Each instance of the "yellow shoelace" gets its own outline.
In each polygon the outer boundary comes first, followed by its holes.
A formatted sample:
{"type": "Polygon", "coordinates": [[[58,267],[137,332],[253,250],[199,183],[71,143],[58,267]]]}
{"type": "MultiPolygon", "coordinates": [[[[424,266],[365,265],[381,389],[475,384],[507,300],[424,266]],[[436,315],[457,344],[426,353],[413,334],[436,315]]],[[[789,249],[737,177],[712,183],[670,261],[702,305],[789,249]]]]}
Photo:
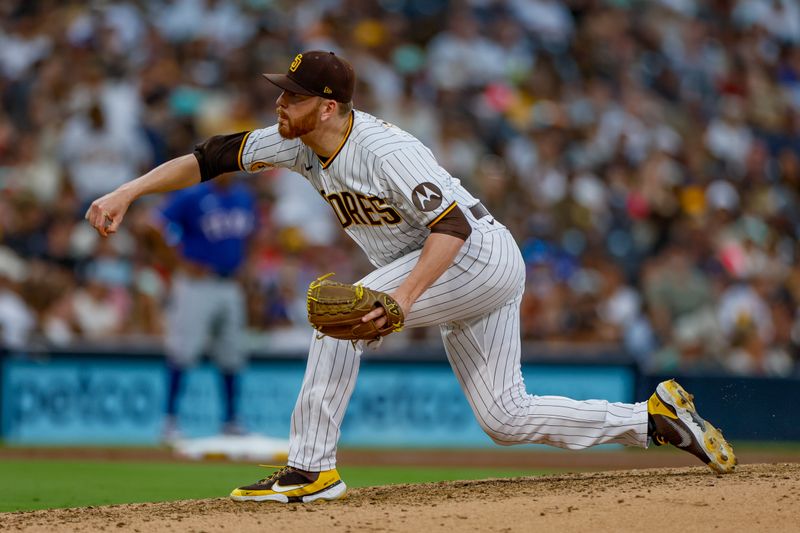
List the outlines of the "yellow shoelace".
{"type": "Polygon", "coordinates": [[[258,481],[256,484],[263,485],[267,484],[272,481],[278,478],[286,472],[290,471],[293,468],[289,466],[273,465],[259,464],[258,466],[266,468],[277,468],[278,470],[274,472],[269,476],[258,481]]]}

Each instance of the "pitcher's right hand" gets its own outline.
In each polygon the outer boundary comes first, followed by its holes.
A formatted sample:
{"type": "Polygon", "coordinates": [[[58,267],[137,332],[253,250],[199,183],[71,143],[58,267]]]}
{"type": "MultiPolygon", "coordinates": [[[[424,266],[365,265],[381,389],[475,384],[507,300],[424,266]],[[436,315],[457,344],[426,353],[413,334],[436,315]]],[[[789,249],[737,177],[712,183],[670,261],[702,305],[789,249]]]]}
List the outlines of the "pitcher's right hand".
{"type": "Polygon", "coordinates": [[[106,237],[116,232],[132,200],[128,196],[124,191],[118,189],[94,201],[86,212],[85,217],[101,236],[106,237]]]}

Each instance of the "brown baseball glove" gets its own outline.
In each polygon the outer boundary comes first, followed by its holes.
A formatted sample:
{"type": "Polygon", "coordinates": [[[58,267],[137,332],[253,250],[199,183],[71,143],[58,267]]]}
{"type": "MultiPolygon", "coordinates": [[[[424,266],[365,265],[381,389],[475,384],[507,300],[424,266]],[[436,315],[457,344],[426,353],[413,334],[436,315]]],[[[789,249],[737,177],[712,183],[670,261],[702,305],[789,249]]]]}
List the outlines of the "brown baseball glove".
{"type": "Polygon", "coordinates": [[[404,314],[398,303],[386,293],[358,285],[346,284],[328,280],[333,272],[317,279],[310,284],[307,295],[307,305],[309,321],[321,334],[344,340],[374,340],[393,332],[401,330],[404,322],[404,314]],[[362,322],[362,318],[377,306],[384,307],[386,323],[380,328],[375,325],[374,321],[362,322]]]}

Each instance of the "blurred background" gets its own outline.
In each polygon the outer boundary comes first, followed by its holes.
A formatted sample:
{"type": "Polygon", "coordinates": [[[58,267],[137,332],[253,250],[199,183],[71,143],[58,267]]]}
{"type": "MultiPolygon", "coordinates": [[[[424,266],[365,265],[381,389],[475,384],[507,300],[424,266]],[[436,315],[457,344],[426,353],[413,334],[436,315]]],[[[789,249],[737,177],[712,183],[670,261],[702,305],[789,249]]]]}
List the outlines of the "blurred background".
{"type": "MultiPolygon", "coordinates": [[[[175,266],[152,228],[163,197],[148,197],[133,205],[118,235],[102,241],[82,219],[90,201],[170,158],[187,153],[208,136],[273,125],[275,92],[259,73],[284,71],[298,51],[330,49],[352,61],[358,76],[354,106],[392,122],[418,137],[515,235],[527,263],[527,290],[522,306],[522,331],[531,392],[588,394],[633,401],[662,374],[694,376],[716,399],[733,401],[743,382],[763,390],[796,390],[800,364],[800,6],[792,0],[121,0],[117,1],[7,0],[0,3],[0,341],[6,350],[3,421],[7,438],[35,440],[41,428],[14,434],[25,413],[62,409],[44,376],[58,371],[54,361],[93,361],[77,368],[65,397],[76,400],[107,378],[113,359],[157,361],[162,351],[167,297],[175,266]],[[602,382],[592,370],[605,363],[623,370],[602,382]],[[535,363],[563,370],[561,379],[545,380],[535,363]],[[585,369],[586,388],[570,390],[585,369]]],[[[257,199],[256,229],[238,279],[247,293],[247,347],[264,364],[301,359],[310,337],[305,308],[307,282],[330,270],[350,282],[371,269],[327,206],[301,177],[277,168],[240,179],[257,199]]],[[[404,360],[435,359],[446,365],[437,330],[420,330],[392,338],[385,350],[404,360]]],[[[256,390],[272,376],[288,388],[285,409],[290,410],[302,371],[300,366],[282,378],[272,366],[242,385],[256,390]]],[[[122,393],[107,402],[127,406],[161,401],[163,391],[153,396],[122,393]]],[[[288,428],[288,413],[271,422],[250,411],[250,428],[288,428]]],[[[376,369],[388,381],[413,371],[389,363],[376,369]]],[[[356,423],[384,404],[366,401],[350,418],[356,423]]],[[[200,396],[208,387],[190,382],[200,396]]],[[[118,373],[122,384],[133,370],[118,373]]],[[[446,411],[450,395],[438,400],[446,411]]]]}

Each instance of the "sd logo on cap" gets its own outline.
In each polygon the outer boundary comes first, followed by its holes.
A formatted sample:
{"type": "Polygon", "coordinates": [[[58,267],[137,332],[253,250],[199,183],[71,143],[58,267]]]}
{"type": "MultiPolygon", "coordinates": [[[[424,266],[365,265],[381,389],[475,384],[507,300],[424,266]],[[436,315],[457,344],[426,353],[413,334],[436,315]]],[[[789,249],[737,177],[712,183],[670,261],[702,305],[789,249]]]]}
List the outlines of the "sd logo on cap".
{"type": "Polygon", "coordinates": [[[297,94],[320,97],[335,100],[342,103],[350,103],[352,99],[355,83],[355,75],[352,66],[345,60],[337,56],[333,52],[319,51],[308,51],[296,55],[286,74],[262,74],[266,79],[283,90],[297,94]]]}

